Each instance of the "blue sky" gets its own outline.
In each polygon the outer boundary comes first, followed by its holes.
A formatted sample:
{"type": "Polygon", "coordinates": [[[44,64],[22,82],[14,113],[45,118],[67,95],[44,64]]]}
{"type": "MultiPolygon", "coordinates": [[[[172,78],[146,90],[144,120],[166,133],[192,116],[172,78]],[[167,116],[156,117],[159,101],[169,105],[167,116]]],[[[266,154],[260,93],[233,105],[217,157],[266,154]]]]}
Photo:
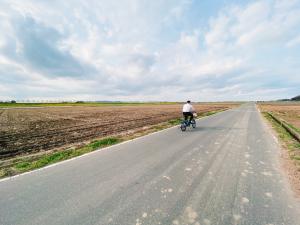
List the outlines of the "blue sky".
{"type": "Polygon", "coordinates": [[[73,0],[68,1],[50,0],[0,0],[0,100],[16,99],[43,100],[81,100],[182,101],[189,99],[196,101],[249,100],[266,100],[292,97],[300,93],[300,0],[258,0],[252,1],[230,0],[159,0],[152,1],[144,0],[89,0],[85,1],[73,0]]]}

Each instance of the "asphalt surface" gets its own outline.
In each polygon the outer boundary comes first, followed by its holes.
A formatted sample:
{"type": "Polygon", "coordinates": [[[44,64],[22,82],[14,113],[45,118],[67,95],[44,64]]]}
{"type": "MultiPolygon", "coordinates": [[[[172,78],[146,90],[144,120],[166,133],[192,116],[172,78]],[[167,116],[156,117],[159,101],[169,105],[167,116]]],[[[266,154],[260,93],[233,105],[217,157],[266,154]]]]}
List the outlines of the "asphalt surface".
{"type": "Polygon", "coordinates": [[[7,180],[0,181],[0,225],[32,224],[47,225],[88,225],[92,224],[139,225],[174,224],[213,225],[220,224],[225,225],[236,224],[259,225],[300,225],[299,202],[293,195],[284,174],[280,169],[279,148],[269,129],[264,123],[254,104],[247,104],[235,109],[220,113],[197,121],[197,128],[182,132],[176,127],[103,150],[41,170],[7,180]]]}

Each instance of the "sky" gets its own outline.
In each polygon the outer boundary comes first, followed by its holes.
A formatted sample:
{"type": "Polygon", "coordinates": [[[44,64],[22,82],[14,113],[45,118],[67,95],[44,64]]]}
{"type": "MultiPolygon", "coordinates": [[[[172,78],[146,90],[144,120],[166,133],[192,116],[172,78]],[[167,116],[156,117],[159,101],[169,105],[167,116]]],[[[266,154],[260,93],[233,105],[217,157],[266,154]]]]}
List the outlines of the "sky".
{"type": "Polygon", "coordinates": [[[0,0],[0,100],[62,101],[79,100],[136,101],[184,101],[188,99],[195,101],[223,101],[268,100],[290,98],[300,94],[300,0],[124,0],[70,0],[66,1],[54,0],[0,0]]]}

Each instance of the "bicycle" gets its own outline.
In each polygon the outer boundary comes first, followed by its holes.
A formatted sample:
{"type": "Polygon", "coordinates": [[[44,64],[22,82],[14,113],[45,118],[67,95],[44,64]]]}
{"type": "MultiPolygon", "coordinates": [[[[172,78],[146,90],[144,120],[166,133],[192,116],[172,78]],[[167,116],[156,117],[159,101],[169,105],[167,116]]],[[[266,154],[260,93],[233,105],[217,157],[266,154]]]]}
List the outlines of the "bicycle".
{"type": "Polygon", "coordinates": [[[190,119],[184,120],[186,119],[182,120],[180,127],[181,131],[186,131],[186,128],[192,126],[192,128],[196,128],[196,122],[194,118],[190,121],[188,120],[190,119]]]}

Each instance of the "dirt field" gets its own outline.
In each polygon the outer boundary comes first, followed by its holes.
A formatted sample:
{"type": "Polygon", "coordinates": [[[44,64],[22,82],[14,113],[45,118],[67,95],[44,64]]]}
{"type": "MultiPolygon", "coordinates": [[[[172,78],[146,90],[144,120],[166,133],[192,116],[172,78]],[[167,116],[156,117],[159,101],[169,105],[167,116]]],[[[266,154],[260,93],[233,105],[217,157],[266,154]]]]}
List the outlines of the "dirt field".
{"type": "Polygon", "coordinates": [[[264,111],[272,112],[279,117],[283,119],[295,127],[299,130],[300,130],[300,103],[297,103],[287,102],[285,103],[266,103],[260,104],[260,108],[264,111]]]}
{"type": "MultiPolygon", "coordinates": [[[[55,107],[33,108],[26,108],[0,109],[0,159],[2,159],[18,155],[48,150],[97,138],[113,135],[162,122],[181,117],[181,105],[152,105],[130,106],[85,107],[78,106],[76,107],[55,107]]],[[[198,113],[231,108],[238,104],[215,104],[197,105],[196,108],[198,113]]]]}
{"type": "MultiPolygon", "coordinates": [[[[277,131],[276,135],[281,141],[282,150],[281,155],[281,159],[283,167],[287,174],[292,187],[295,192],[296,196],[300,197],[300,158],[299,147],[300,147],[299,143],[290,138],[280,131],[280,129],[273,125],[273,128],[277,131]]],[[[294,102],[273,102],[271,103],[267,103],[259,104],[260,109],[264,112],[271,112],[278,117],[284,120],[300,131],[300,103],[294,102]]]]}

